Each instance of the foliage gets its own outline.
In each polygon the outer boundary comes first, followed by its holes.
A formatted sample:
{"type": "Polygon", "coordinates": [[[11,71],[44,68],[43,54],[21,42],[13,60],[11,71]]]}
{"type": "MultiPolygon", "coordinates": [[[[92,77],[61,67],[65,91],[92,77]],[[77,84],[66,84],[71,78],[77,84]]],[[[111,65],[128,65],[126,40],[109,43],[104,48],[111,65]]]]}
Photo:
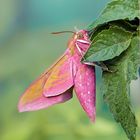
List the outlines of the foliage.
{"type": "Polygon", "coordinates": [[[131,106],[130,95],[130,86],[131,80],[137,79],[137,73],[140,63],[140,49],[139,42],[140,44],[139,33],[139,13],[138,0],[114,0],[109,3],[105,9],[96,21],[91,24],[88,28],[90,37],[92,42],[90,47],[84,57],[83,61],[90,62],[100,62],[105,64],[112,72],[106,71],[103,72],[103,87],[102,89],[104,93],[104,100],[108,105],[116,121],[119,122],[130,140],[136,140],[136,131],[137,123],[131,106]]]}
{"type": "Polygon", "coordinates": [[[106,22],[122,19],[127,19],[132,20],[136,17],[140,18],[139,5],[139,0],[113,0],[113,1],[109,3],[100,16],[96,21],[91,24],[88,28],[89,29],[95,28],[97,25],[102,24],[106,22]]]}

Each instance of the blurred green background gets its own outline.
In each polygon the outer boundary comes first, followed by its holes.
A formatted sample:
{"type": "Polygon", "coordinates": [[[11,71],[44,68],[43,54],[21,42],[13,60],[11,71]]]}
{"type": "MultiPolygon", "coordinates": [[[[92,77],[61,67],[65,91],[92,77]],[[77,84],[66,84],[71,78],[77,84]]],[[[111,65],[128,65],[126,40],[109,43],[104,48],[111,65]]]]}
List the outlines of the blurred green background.
{"type": "MultiPolygon", "coordinates": [[[[119,124],[115,123],[115,122],[107,107],[104,103],[102,97],[102,91],[100,90],[101,80],[100,70],[97,71],[97,118],[95,124],[91,123],[85,113],[82,109],[76,97],[65,103],[54,106],[44,110],[34,112],[22,113],[18,113],[17,108],[17,104],[20,96],[31,82],[35,79],[63,53],[67,46],[67,40],[72,35],[65,34],[57,36],[49,34],[54,31],[69,30],[74,30],[75,26],[80,29],[87,27],[91,22],[97,18],[103,8],[109,0],[68,0],[70,1],[62,0],[0,0],[0,140],[113,140],[128,140],[119,124]]],[[[133,81],[131,88],[133,106],[138,119],[136,120],[140,121],[140,112],[139,108],[140,104],[140,80],[133,81]]]]}

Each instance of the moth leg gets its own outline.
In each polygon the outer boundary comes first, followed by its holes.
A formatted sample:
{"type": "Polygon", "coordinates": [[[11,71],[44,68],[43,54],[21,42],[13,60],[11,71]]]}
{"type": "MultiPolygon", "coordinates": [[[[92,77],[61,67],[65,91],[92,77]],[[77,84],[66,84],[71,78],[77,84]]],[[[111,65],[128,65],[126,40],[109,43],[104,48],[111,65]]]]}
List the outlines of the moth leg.
{"type": "MultiPolygon", "coordinates": [[[[84,56],[85,52],[81,50],[81,49],[76,43],[76,46],[82,58],[85,60],[84,56]]],[[[86,62],[81,62],[87,65],[94,66],[100,66],[96,64],[95,63],[87,62],[86,62]]]]}
{"type": "Polygon", "coordinates": [[[94,62],[96,63],[92,62],[83,62],[83,63],[88,65],[101,67],[103,71],[106,71],[112,73],[117,71],[113,70],[112,70],[107,67],[103,62],[94,62]]]}
{"type": "MultiPolygon", "coordinates": [[[[84,56],[85,52],[79,47],[77,43],[76,42],[76,46],[82,58],[85,60],[84,56]]],[[[88,65],[95,66],[95,64],[94,63],[86,62],[81,62],[88,65]]]]}
{"type": "Polygon", "coordinates": [[[82,58],[83,56],[84,58],[84,53],[78,45],[76,42],[76,46],[82,58]]]}
{"type": "Polygon", "coordinates": [[[108,68],[107,65],[102,62],[96,62],[96,66],[97,65],[102,68],[103,71],[106,71],[111,73],[115,72],[115,71],[108,68]]]}
{"type": "MultiPolygon", "coordinates": [[[[103,68],[102,69],[106,70],[107,68],[108,67],[103,67],[100,65],[92,62],[82,62],[82,63],[92,66],[97,66],[101,67],[103,68]]],[[[78,50],[81,55],[81,56],[85,61],[84,54],[84,53],[78,45],[76,43],[76,46],[78,50]]]]}
{"type": "MultiPolygon", "coordinates": [[[[108,67],[102,62],[82,62],[82,63],[92,66],[96,66],[101,67],[103,71],[112,72],[110,73],[116,72],[116,71],[108,69],[108,67]]],[[[85,60],[84,56],[85,52],[81,50],[81,49],[76,43],[76,46],[78,50],[81,55],[81,57],[85,60]]]]}

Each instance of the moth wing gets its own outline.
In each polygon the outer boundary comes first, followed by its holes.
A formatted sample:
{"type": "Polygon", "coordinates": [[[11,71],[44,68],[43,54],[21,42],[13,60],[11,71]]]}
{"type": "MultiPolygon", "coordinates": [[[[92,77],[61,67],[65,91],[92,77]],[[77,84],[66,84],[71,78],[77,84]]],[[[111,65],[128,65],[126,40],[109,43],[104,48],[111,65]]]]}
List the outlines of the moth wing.
{"type": "Polygon", "coordinates": [[[43,87],[44,83],[46,80],[45,76],[43,76],[43,77],[39,79],[28,88],[25,92],[20,99],[18,106],[19,111],[21,112],[28,111],[32,111],[41,109],[46,108],[55,104],[62,103],[70,99],[71,97],[72,99],[72,89],[67,90],[65,93],[60,95],[48,98],[43,96],[42,91],[43,93],[43,87]]]}
{"type": "Polygon", "coordinates": [[[65,55],[51,68],[51,72],[47,80],[44,85],[43,90],[43,95],[46,97],[50,97],[59,95],[63,93],[73,86],[74,85],[74,81],[73,78],[74,80],[73,76],[74,78],[73,69],[73,63],[72,58],[68,57],[70,56],[66,54],[67,55],[65,55]]]}
{"type": "Polygon", "coordinates": [[[95,71],[94,67],[83,64],[79,65],[78,71],[76,75],[75,82],[75,86],[74,88],[77,96],[80,102],[80,103],[87,114],[92,121],[96,120],[95,119],[96,111],[95,105],[96,97],[96,90],[95,75],[95,71]]]}
{"type": "MultiPolygon", "coordinates": [[[[48,98],[43,95],[44,90],[44,86],[45,88],[47,87],[46,83],[49,79],[50,82],[50,75],[52,78],[52,74],[56,73],[54,71],[59,67],[56,65],[60,64],[59,65],[63,64],[63,69],[64,67],[64,63],[61,63],[65,60],[69,60],[65,58],[65,53],[53,66],[46,71],[35,81],[30,85],[21,97],[18,105],[18,109],[20,112],[27,111],[37,110],[39,109],[46,108],[52,105],[59,103],[64,102],[72,98],[72,88],[71,88],[73,83],[72,79],[70,76],[71,80],[69,80],[67,86],[64,86],[63,89],[63,94],[59,95],[60,93],[59,94],[60,88],[57,92],[57,94],[52,92],[53,96],[54,94],[55,96],[51,98],[51,97],[48,98]],[[71,85],[68,85],[69,84],[71,85]]],[[[67,67],[68,72],[72,72],[68,69],[67,67]]],[[[68,65],[67,63],[66,66],[68,65]]],[[[61,77],[60,78],[61,80],[61,77]]]]}

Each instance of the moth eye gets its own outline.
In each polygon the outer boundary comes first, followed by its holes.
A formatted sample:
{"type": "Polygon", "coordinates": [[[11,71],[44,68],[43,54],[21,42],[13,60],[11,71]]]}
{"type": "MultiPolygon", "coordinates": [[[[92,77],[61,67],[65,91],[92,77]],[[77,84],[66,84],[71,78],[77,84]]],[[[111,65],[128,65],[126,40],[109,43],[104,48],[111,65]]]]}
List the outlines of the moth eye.
{"type": "Polygon", "coordinates": [[[80,38],[78,39],[83,38],[83,34],[78,34],[77,37],[80,38]]]}

